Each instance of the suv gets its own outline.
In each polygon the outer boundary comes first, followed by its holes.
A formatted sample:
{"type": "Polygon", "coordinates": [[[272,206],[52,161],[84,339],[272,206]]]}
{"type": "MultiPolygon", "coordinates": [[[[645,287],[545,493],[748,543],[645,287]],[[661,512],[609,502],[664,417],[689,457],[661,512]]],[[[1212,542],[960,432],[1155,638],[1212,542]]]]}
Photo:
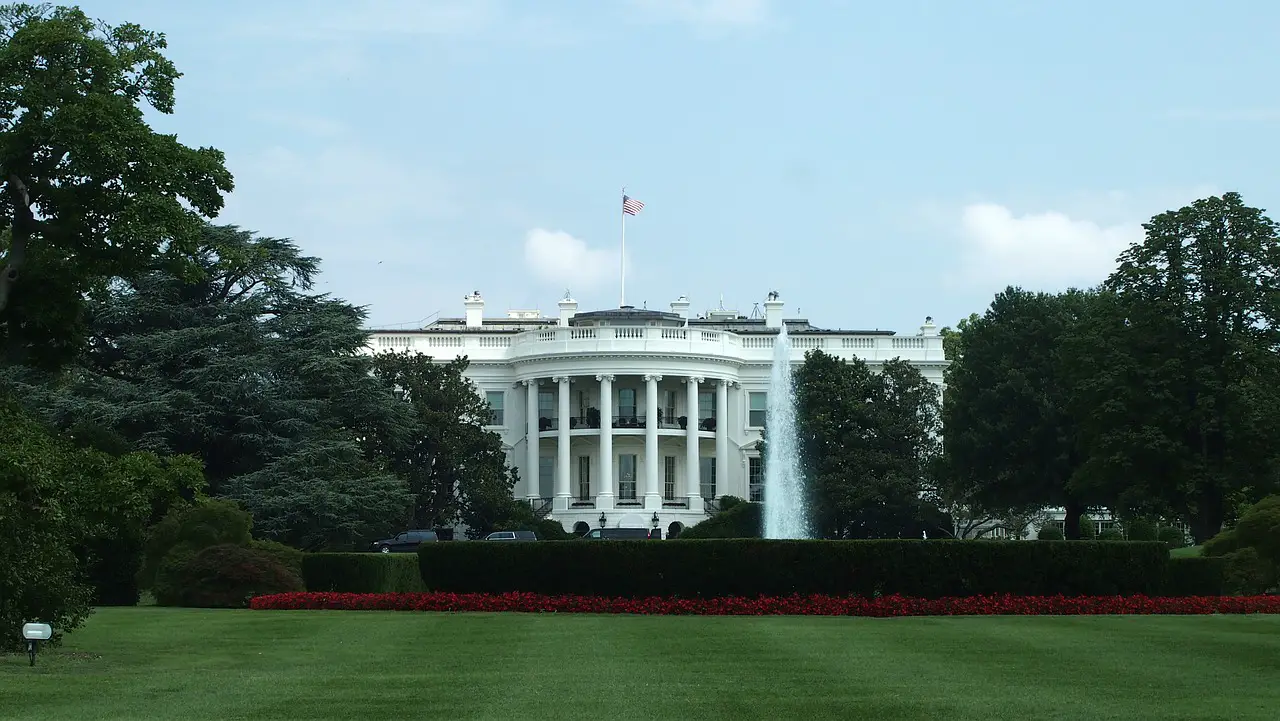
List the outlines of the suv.
{"type": "Polygon", "coordinates": [[[374,550],[382,553],[399,552],[412,552],[423,542],[436,542],[438,538],[435,531],[427,530],[409,530],[400,533],[393,538],[376,541],[372,544],[374,550]]]}
{"type": "Polygon", "coordinates": [[[487,535],[483,540],[490,541],[535,541],[538,539],[533,531],[521,530],[519,531],[496,531],[487,535]]]}

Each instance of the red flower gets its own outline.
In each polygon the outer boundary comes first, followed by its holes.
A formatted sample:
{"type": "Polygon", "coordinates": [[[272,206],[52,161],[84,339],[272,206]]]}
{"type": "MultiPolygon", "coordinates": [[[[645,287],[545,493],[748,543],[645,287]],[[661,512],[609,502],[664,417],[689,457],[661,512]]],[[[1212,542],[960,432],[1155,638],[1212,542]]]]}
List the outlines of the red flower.
{"type": "Polygon", "coordinates": [[[659,615],[808,615],[876,617],[962,615],[1114,615],[1163,614],[1178,615],[1280,613],[1280,596],[1222,597],[1068,596],[1030,597],[1006,595],[924,599],[893,595],[874,598],[850,596],[793,596],[785,597],[688,599],[655,597],[634,599],[587,596],[548,596],[517,592],[500,594],[449,593],[286,593],[254,597],[249,607],[259,610],[293,610],[302,609],[482,612],[575,613],[659,615]]]}

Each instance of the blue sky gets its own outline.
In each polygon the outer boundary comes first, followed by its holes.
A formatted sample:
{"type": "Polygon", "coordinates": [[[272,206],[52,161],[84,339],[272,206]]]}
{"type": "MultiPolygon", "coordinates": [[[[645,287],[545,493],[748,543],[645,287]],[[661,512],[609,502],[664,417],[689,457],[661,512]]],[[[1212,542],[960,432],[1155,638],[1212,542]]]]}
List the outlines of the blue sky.
{"type": "Polygon", "coordinates": [[[218,220],[293,239],[325,262],[321,289],[370,308],[370,324],[382,327],[462,314],[462,295],[479,288],[491,314],[536,307],[551,315],[566,288],[588,309],[617,307],[620,188],[647,204],[627,226],[628,302],[657,309],[686,293],[698,311],[724,304],[748,313],[773,288],[799,313],[822,327],[916,329],[927,314],[945,325],[984,307],[1006,283],[1047,290],[1098,283],[1149,216],[1209,194],[1237,189],[1253,206],[1280,206],[1276,136],[1280,123],[1280,5],[1262,2],[998,2],[787,0],[415,0],[184,3],[105,0],[79,3],[89,15],[165,32],[180,71],[176,114],[155,119],[157,129],[224,150],[238,186],[218,220]]]}

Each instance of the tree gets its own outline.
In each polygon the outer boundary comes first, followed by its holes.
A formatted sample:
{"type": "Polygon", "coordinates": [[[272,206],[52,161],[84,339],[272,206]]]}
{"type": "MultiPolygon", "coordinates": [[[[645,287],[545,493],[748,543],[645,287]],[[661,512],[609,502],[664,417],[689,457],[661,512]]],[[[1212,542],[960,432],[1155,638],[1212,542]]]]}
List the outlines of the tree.
{"type": "Polygon", "coordinates": [[[13,368],[6,371],[11,383],[22,383],[23,396],[57,426],[103,428],[137,448],[158,453],[189,453],[203,460],[212,493],[237,498],[253,513],[261,535],[305,548],[348,548],[384,535],[406,521],[411,501],[406,484],[387,471],[370,439],[393,440],[407,434],[410,414],[372,374],[363,311],[342,301],[311,293],[319,260],[303,255],[292,241],[258,236],[231,226],[205,226],[193,258],[195,273],[178,274],[165,265],[95,291],[86,306],[90,338],[81,364],[57,375],[13,368]]]}
{"type": "Polygon", "coordinates": [[[93,449],[79,449],[52,434],[11,399],[0,393],[0,498],[0,562],[0,648],[9,648],[21,642],[20,625],[35,618],[52,624],[60,635],[78,627],[89,614],[95,591],[86,577],[103,548],[124,549],[110,558],[114,572],[128,576],[139,571],[144,528],[172,504],[196,490],[201,481],[198,466],[190,459],[161,460],[149,454],[130,454],[117,459],[93,449]]]}
{"type": "Polygon", "coordinates": [[[972,313],[958,322],[955,329],[948,327],[942,328],[939,333],[942,338],[945,359],[954,361],[963,354],[963,333],[971,325],[979,320],[980,316],[976,313],[972,313]]]}
{"type": "Polygon", "coordinates": [[[175,136],[158,134],[146,124],[141,104],[165,114],[174,112],[174,81],[181,75],[162,52],[167,46],[164,36],[131,24],[112,26],[90,20],[77,8],[19,4],[0,6],[0,226],[6,231],[0,238],[0,351],[23,362],[58,364],[76,350],[81,332],[80,311],[84,294],[98,286],[103,278],[132,276],[138,269],[152,267],[157,257],[175,267],[183,265],[200,237],[201,217],[216,215],[233,184],[220,150],[182,146],[175,136]]]}
{"type": "Polygon", "coordinates": [[[1087,340],[1097,372],[1083,388],[1088,400],[1083,425],[1091,461],[1081,482],[1116,494],[1124,510],[1136,513],[1157,510],[1188,519],[1197,542],[1213,537],[1231,518],[1232,509],[1256,500],[1277,488],[1277,455],[1272,438],[1280,418],[1280,249],[1276,224],[1259,209],[1246,206],[1238,193],[1227,193],[1158,215],[1145,225],[1145,240],[1127,250],[1104,286],[1111,295],[1109,313],[1087,340]]]}
{"type": "Polygon", "coordinates": [[[412,413],[411,433],[379,442],[392,472],[407,480],[413,499],[412,522],[419,528],[455,525],[467,515],[480,526],[500,520],[501,510],[495,505],[512,497],[515,478],[506,462],[506,453],[498,436],[484,428],[490,409],[464,373],[469,363],[466,357],[440,363],[423,354],[405,351],[381,353],[373,358],[374,373],[388,391],[399,392],[412,413]]]}
{"type": "Polygon", "coordinates": [[[1067,537],[1078,538],[1080,517],[1094,499],[1070,483],[1083,462],[1072,404],[1074,379],[1061,361],[1061,348],[1087,321],[1095,294],[1073,291],[1057,295],[1034,293],[1011,287],[996,296],[985,315],[968,323],[959,341],[959,352],[947,371],[947,392],[943,408],[945,434],[944,482],[952,499],[959,499],[970,513],[984,511],[993,517],[1020,516],[1048,505],[1065,507],[1067,537]]]}
{"type": "Polygon", "coordinates": [[[921,495],[938,451],[939,420],[938,389],[909,364],[899,359],[887,361],[877,375],[860,358],[846,362],[820,351],[810,351],[796,375],[797,412],[803,469],[811,487],[814,526],[823,537],[839,538],[917,536],[923,509],[921,495]]]}

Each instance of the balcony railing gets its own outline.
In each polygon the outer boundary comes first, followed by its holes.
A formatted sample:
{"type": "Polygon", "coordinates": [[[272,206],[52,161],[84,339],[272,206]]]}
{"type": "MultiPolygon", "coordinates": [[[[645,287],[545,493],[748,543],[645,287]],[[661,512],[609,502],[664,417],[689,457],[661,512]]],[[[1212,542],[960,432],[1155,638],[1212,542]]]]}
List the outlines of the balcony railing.
{"type": "MultiPolygon", "coordinates": [[[[646,429],[647,417],[643,415],[619,414],[612,417],[612,427],[616,429],[646,429]]],[[[569,417],[569,429],[600,429],[600,420],[598,415],[569,417]]],[[[688,421],[686,415],[668,419],[660,414],[658,424],[658,429],[675,430],[686,430],[688,421]]],[[[540,417],[538,423],[539,431],[544,432],[559,430],[559,418],[540,417]]],[[[718,424],[715,416],[699,419],[698,429],[702,431],[713,432],[718,424]]]]}
{"type": "Polygon", "coordinates": [[[533,511],[536,519],[541,519],[545,518],[550,514],[553,509],[553,498],[540,498],[528,499],[533,511]]]}
{"type": "Polygon", "coordinates": [[[689,508],[689,501],[688,497],[665,497],[662,502],[663,508],[684,509],[689,508]]]}

